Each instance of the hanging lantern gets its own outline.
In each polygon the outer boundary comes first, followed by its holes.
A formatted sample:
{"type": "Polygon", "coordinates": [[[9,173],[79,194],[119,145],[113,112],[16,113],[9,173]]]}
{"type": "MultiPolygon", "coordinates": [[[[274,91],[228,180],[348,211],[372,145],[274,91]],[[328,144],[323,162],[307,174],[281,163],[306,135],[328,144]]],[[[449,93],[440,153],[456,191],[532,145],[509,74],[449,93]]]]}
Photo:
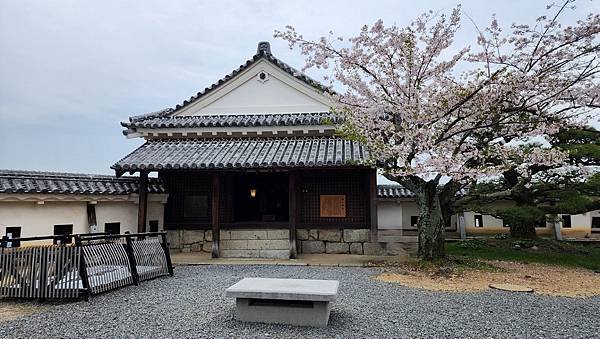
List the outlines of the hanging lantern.
{"type": "Polygon", "coordinates": [[[256,190],[257,189],[254,188],[250,189],[250,194],[251,198],[255,198],[256,196],[256,190]]]}

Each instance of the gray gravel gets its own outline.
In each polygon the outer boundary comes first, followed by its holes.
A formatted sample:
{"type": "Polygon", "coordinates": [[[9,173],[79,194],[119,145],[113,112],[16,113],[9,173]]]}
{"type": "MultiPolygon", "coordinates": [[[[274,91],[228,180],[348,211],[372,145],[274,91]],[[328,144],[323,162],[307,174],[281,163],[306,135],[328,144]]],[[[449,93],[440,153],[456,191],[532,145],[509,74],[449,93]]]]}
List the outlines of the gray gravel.
{"type": "Polygon", "coordinates": [[[128,337],[132,338],[149,337],[262,338],[374,338],[437,337],[486,338],[525,337],[530,338],[590,338],[600,336],[600,298],[563,298],[493,291],[482,293],[449,293],[425,291],[373,280],[380,269],[249,265],[245,266],[211,266],[177,267],[173,278],[162,278],[143,283],[138,287],[129,287],[91,298],[89,302],[56,303],[36,314],[12,321],[0,323],[0,337],[44,337],[128,337]],[[244,277],[264,277],[334,279],[340,280],[340,296],[333,306],[329,327],[325,328],[306,328],[276,325],[242,323],[234,320],[234,301],[224,297],[224,289],[244,277]]]}

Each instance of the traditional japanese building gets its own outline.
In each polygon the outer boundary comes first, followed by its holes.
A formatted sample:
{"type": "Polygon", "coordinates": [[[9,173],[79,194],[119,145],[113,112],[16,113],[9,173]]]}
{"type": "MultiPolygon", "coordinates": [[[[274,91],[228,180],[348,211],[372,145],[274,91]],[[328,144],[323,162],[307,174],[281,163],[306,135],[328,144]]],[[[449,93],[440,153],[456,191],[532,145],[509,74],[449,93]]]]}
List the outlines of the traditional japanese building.
{"type": "Polygon", "coordinates": [[[376,170],[362,164],[368,157],[366,149],[356,142],[343,139],[334,134],[338,119],[329,111],[332,104],[328,96],[329,89],[281,61],[272,54],[268,42],[260,42],[255,55],[231,73],[175,107],[131,118],[122,124],[126,129],[123,133],[129,138],[143,137],[147,142],[112,166],[117,175],[138,172],[140,176],[140,197],[138,226],[141,232],[145,229],[147,209],[145,189],[149,172],[157,172],[169,193],[164,214],[164,229],[169,231],[171,242],[175,246],[192,238],[202,238],[202,246],[210,246],[213,257],[293,257],[299,252],[314,252],[316,246],[329,246],[326,251],[332,253],[364,252],[364,243],[376,242],[377,228],[376,200],[377,196],[376,170]],[[329,239],[327,243],[314,241],[317,237],[329,239]]]}

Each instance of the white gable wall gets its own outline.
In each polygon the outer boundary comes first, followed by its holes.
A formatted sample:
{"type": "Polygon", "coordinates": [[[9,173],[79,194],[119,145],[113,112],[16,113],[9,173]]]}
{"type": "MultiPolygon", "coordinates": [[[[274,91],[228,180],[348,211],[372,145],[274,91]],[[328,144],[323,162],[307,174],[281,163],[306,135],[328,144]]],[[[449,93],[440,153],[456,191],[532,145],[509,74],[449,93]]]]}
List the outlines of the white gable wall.
{"type": "Polygon", "coordinates": [[[238,75],[233,79],[184,108],[174,115],[179,116],[185,116],[223,114],[292,113],[321,112],[329,111],[332,104],[330,100],[316,89],[297,79],[265,60],[261,60],[238,75]],[[258,77],[261,72],[267,73],[267,78],[264,82],[258,77]]]}

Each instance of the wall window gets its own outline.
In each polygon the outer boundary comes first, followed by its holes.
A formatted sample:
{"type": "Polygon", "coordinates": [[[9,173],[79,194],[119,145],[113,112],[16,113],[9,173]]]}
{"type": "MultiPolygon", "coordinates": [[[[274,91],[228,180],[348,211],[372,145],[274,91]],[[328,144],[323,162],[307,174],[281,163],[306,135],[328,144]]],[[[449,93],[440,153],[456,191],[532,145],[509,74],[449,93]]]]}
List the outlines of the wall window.
{"type": "Polygon", "coordinates": [[[565,228],[570,228],[572,227],[571,216],[572,215],[562,215],[562,227],[565,228]]]}
{"type": "MultiPolygon", "coordinates": [[[[71,224],[64,224],[62,225],[54,225],[54,230],[53,234],[56,235],[68,235],[73,234],[73,225],[71,224]]],[[[57,244],[59,240],[55,239],[52,243],[57,244]]]]}
{"type": "Polygon", "coordinates": [[[184,197],[184,217],[208,217],[208,196],[204,195],[189,195],[184,197]]]}
{"type": "Polygon", "coordinates": [[[508,228],[510,227],[510,224],[507,222],[503,220],[503,227],[508,228]]]}
{"type": "Polygon", "coordinates": [[[105,223],[104,233],[105,232],[111,234],[120,234],[120,223],[118,222],[113,222],[109,223],[105,223]]]}
{"type": "Polygon", "coordinates": [[[149,232],[158,232],[159,225],[158,220],[150,220],[149,223],[149,232]]]}
{"type": "Polygon", "coordinates": [[[483,216],[481,215],[475,215],[474,218],[474,226],[478,228],[482,228],[483,226],[483,216]]]}
{"type": "MultiPolygon", "coordinates": [[[[6,236],[11,239],[16,238],[20,238],[21,236],[21,227],[6,227],[6,236]]],[[[14,242],[9,242],[7,243],[7,247],[20,247],[20,241],[12,241],[14,242]]]]}
{"type": "Polygon", "coordinates": [[[418,226],[418,222],[419,216],[411,216],[410,222],[410,226],[412,227],[416,227],[418,226]]]}
{"type": "Polygon", "coordinates": [[[592,217],[591,227],[595,229],[596,229],[600,230],[600,217],[592,217]]]}

